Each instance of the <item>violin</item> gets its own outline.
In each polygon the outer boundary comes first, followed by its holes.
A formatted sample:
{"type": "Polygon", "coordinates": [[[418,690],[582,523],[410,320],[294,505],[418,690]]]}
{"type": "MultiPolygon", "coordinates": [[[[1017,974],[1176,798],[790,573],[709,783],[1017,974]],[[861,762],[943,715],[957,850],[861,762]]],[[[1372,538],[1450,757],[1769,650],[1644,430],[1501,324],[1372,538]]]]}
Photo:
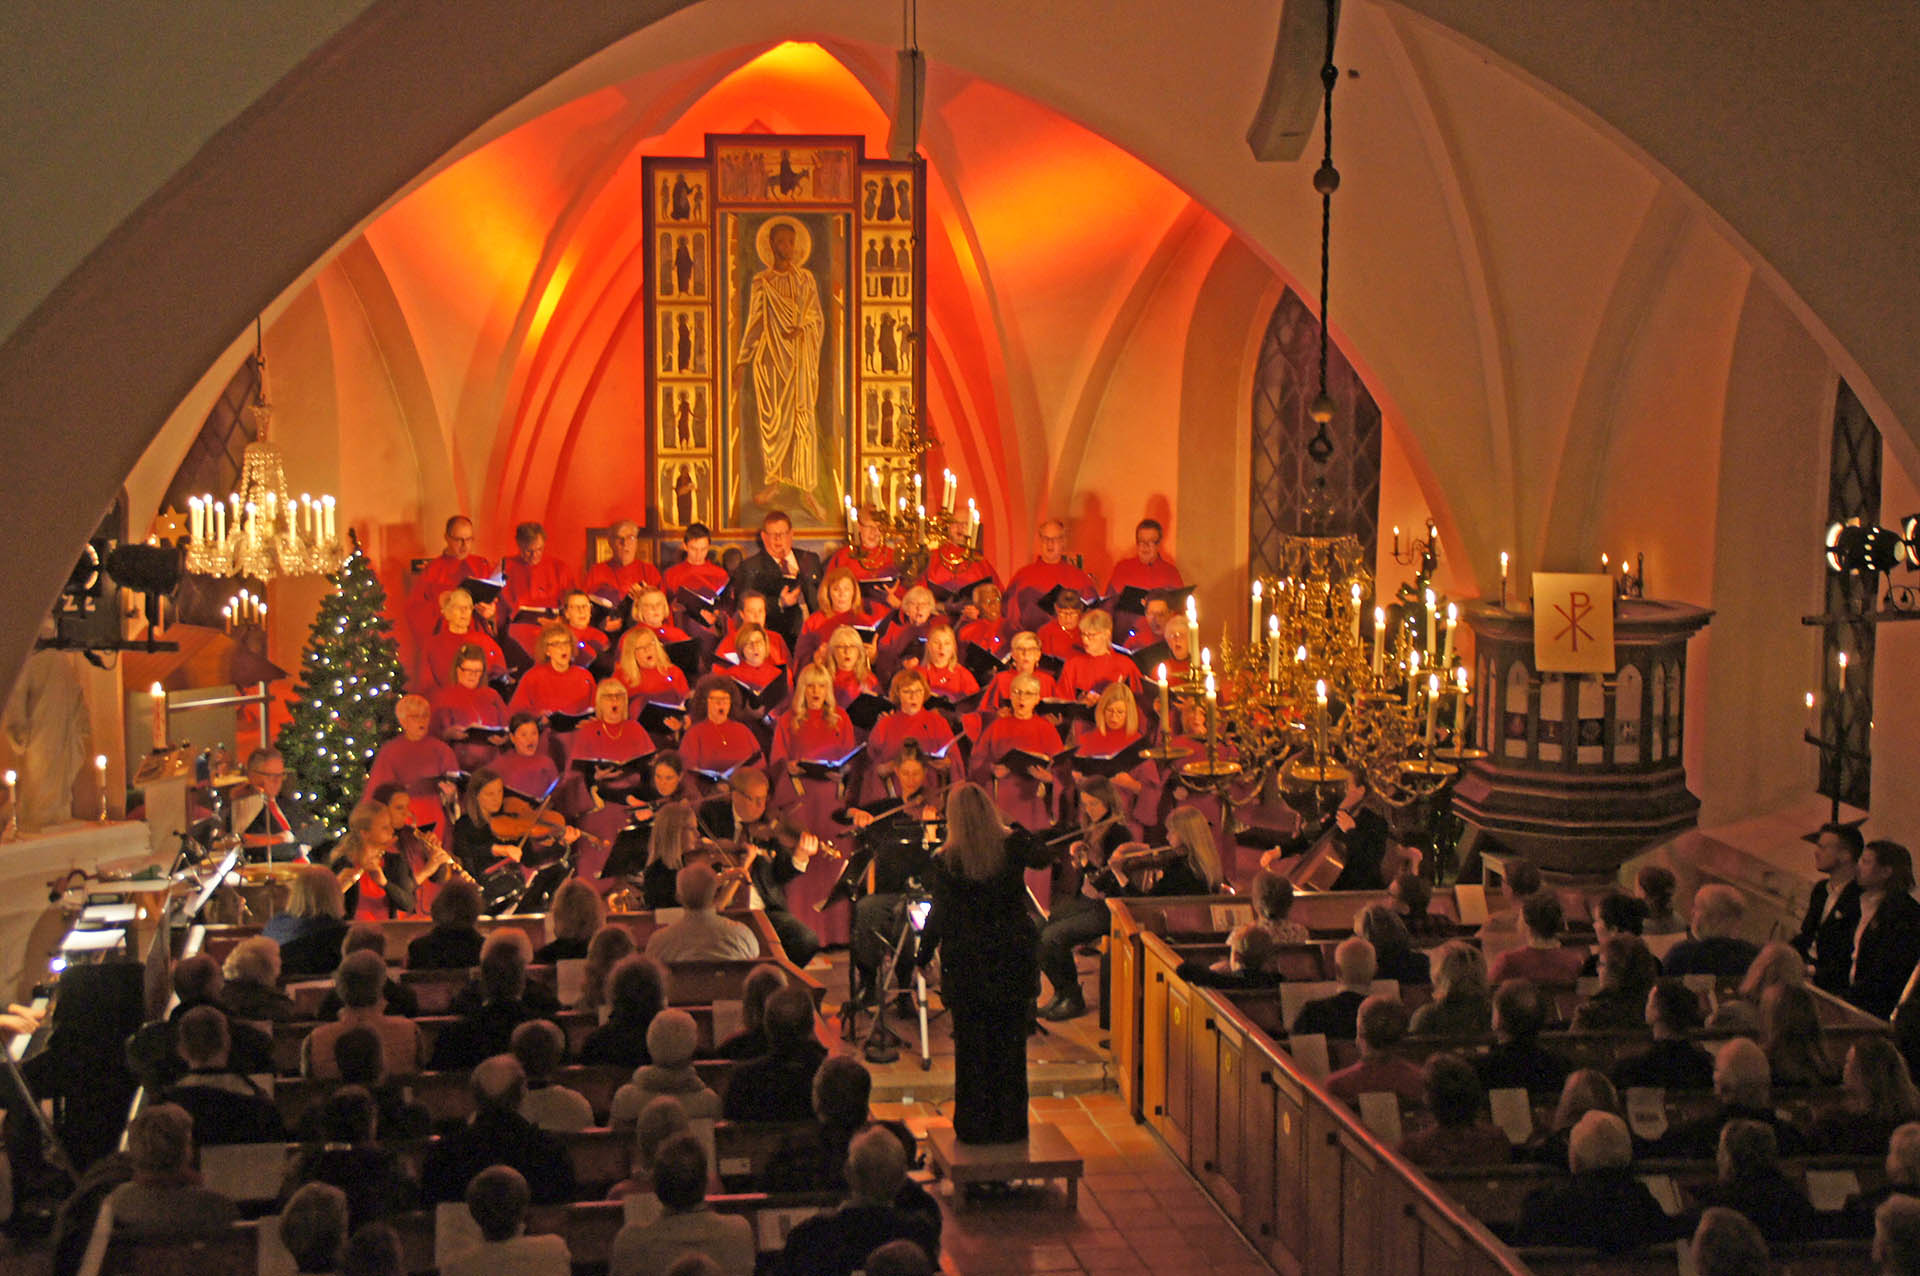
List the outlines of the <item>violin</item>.
{"type": "Polygon", "coordinates": [[[1115,851],[1108,859],[1107,868],[1122,884],[1145,887],[1144,882],[1135,880],[1134,875],[1169,867],[1187,858],[1187,852],[1184,848],[1172,845],[1151,848],[1139,843],[1115,851]]]}
{"type": "Polygon", "coordinates": [[[526,799],[516,794],[508,794],[499,811],[488,820],[494,839],[504,842],[544,842],[560,838],[567,827],[566,818],[545,804],[536,807],[526,799]]]}

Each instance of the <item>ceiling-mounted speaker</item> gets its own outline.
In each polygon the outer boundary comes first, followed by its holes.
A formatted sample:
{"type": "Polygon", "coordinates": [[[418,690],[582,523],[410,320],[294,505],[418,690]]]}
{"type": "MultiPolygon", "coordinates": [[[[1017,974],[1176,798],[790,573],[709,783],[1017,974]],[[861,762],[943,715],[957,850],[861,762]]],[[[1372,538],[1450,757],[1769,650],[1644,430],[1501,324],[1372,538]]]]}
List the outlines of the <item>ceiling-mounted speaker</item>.
{"type": "Polygon", "coordinates": [[[897,161],[911,160],[917,151],[924,107],[926,63],[919,48],[901,49],[897,54],[896,96],[887,146],[889,157],[897,161]]]}
{"type": "Polygon", "coordinates": [[[1286,162],[1300,158],[1319,118],[1323,92],[1320,73],[1326,54],[1329,5],[1337,23],[1339,16],[1339,0],[1284,0],[1274,54],[1263,94],[1245,138],[1255,159],[1265,162],[1286,162]]]}

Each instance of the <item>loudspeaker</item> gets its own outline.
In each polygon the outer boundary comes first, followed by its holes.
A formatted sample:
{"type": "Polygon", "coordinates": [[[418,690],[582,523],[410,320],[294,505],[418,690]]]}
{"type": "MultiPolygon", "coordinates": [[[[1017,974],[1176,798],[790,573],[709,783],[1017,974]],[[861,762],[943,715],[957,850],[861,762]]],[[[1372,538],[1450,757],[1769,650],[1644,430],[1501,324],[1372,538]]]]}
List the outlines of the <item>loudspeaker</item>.
{"type": "Polygon", "coordinates": [[[921,121],[923,117],[926,67],[924,57],[918,49],[901,49],[897,54],[896,96],[887,146],[889,157],[897,162],[912,159],[918,148],[921,121]]]}

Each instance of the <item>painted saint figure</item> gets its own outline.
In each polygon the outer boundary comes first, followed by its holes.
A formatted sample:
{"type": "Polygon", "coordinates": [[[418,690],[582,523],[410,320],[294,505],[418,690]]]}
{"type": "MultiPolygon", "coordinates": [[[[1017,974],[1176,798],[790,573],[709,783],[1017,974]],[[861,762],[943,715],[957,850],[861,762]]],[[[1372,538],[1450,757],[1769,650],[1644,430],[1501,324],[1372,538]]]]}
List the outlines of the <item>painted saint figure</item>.
{"type": "Polygon", "coordinates": [[[790,217],[772,218],[761,233],[763,269],[751,280],[746,319],[736,360],[736,377],[751,372],[756,419],[764,462],[763,485],[753,499],[764,507],[773,504],[782,486],[794,488],[808,511],[818,518],[823,513],[813,493],[818,480],[817,435],[821,348],[826,324],[814,276],[803,268],[812,244],[800,240],[805,230],[790,217]]]}

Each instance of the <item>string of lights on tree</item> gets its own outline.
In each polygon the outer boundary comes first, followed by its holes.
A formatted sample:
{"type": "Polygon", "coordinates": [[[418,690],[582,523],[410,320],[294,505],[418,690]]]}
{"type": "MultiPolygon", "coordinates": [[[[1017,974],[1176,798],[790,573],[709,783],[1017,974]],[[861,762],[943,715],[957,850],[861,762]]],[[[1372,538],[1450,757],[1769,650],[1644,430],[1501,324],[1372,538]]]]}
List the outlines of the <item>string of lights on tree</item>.
{"type": "Polygon", "coordinates": [[[302,658],[301,681],[294,694],[290,719],[275,741],[293,778],[296,796],[335,837],[345,830],[348,815],[365,787],[370,761],[379,744],[397,731],[395,710],[405,681],[397,643],[385,614],[386,594],[357,541],[341,569],[330,577],[336,589],[322,601],[302,658]]]}

